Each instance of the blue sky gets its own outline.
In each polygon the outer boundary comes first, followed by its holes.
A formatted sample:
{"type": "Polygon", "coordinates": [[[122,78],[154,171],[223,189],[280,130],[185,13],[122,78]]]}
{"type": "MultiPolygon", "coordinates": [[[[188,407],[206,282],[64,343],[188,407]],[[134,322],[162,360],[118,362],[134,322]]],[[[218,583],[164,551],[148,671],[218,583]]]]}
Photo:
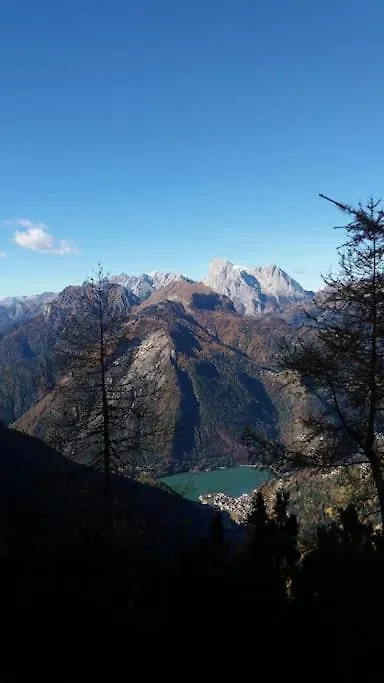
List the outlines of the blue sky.
{"type": "Polygon", "coordinates": [[[29,294],[83,281],[100,259],[107,271],[137,273],[154,270],[178,270],[196,278],[204,277],[210,259],[218,255],[234,262],[259,265],[277,263],[308,288],[318,288],[321,272],[335,262],[335,249],[342,235],[331,228],[342,220],[336,211],[316,196],[321,191],[341,201],[353,202],[383,193],[384,105],[382,31],[384,15],[383,0],[157,0],[2,0],[0,8],[0,253],[0,295],[29,294]]]}

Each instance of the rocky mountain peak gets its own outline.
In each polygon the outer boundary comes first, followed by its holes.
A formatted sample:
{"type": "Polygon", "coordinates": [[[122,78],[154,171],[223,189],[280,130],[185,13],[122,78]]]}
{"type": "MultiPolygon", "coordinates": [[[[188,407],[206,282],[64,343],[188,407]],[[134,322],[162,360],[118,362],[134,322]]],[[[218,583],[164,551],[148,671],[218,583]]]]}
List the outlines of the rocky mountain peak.
{"type": "Polygon", "coordinates": [[[208,274],[203,282],[213,290],[232,299],[236,310],[241,314],[256,315],[264,311],[280,311],[284,305],[291,301],[309,297],[312,293],[307,292],[293,279],[284,271],[275,265],[257,267],[251,266],[236,265],[225,259],[217,258],[211,262],[208,274]]]}
{"type": "Polygon", "coordinates": [[[57,294],[50,292],[44,292],[41,294],[30,296],[8,297],[0,300],[0,332],[6,329],[15,323],[17,323],[21,320],[26,321],[38,313],[41,308],[53,301],[57,298],[57,294]]]}
{"type": "Polygon", "coordinates": [[[110,282],[113,282],[119,284],[129,290],[142,301],[146,299],[159,289],[172,283],[173,282],[187,280],[185,276],[180,273],[154,271],[148,274],[144,273],[138,276],[131,276],[124,273],[109,278],[110,282]]]}

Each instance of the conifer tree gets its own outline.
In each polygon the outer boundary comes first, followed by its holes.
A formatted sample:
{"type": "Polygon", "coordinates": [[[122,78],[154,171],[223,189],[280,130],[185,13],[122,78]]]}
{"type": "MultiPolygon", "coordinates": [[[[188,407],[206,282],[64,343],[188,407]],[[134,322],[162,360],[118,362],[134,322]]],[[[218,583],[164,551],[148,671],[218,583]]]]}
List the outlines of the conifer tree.
{"type": "Polygon", "coordinates": [[[324,277],[325,288],[318,294],[295,339],[289,339],[282,345],[280,363],[287,372],[288,382],[300,381],[316,400],[313,411],[302,419],[303,432],[301,441],[291,449],[254,434],[247,439],[275,463],[289,460],[312,466],[327,467],[365,462],[369,464],[376,490],[382,520],[384,523],[384,454],[383,449],[384,371],[384,212],[380,203],[372,199],[356,208],[321,195],[351,220],[344,228],[347,239],[339,249],[339,274],[324,277]]]}

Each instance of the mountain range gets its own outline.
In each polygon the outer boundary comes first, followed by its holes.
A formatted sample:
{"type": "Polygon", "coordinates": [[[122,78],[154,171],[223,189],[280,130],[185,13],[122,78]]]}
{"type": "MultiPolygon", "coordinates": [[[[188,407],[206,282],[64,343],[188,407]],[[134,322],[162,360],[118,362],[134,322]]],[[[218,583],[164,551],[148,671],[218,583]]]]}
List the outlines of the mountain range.
{"type": "MultiPolygon", "coordinates": [[[[304,290],[301,285],[276,265],[263,267],[252,267],[235,265],[224,259],[215,259],[210,263],[207,276],[203,279],[203,283],[216,292],[230,298],[236,311],[245,315],[257,315],[264,312],[282,312],[289,303],[313,297],[313,292],[304,290]]],[[[76,292],[81,292],[81,286],[68,286],[60,293],[46,292],[29,297],[27,296],[0,298],[0,333],[16,323],[22,322],[43,311],[49,304],[58,300],[62,306],[72,296],[76,296],[76,292]]],[[[131,305],[138,304],[151,296],[154,292],[175,282],[194,282],[181,273],[164,272],[153,272],[136,276],[124,274],[109,276],[108,281],[122,288],[129,299],[131,305]]]]}
{"type": "MultiPolygon", "coordinates": [[[[130,473],[148,469],[157,475],[175,471],[245,462],[247,454],[242,440],[246,426],[260,427],[270,435],[288,441],[296,435],[298,416],[310,399],[302,387],[287,387],[286,375],[276,364],[277,340],[291,333],[290,321],[313,296],[279,268],[246,268],[218,259],[212,262],[204,282],[196,283],[179,273],[153,273],[136,277],[123,274],[105,280],[109,304],[125,312],[126,319],[119,343],[111,351],[110,390],[118,395],[122,405],[128,405],[132,391],[142,395],[141,440],[122,457],[121,472],[127,467],[130,473]]],[[[55,353],[69,320],[85,321],[89,304],[89,285],[69,286],[58,294],[45,293],[39,297],[6,299],[0,302],[2,330],[0,340],[0,419],[19,430],[41,438],[80,464],[92,462],[93,454],[88,443],[79,439],[79,431],[61,418],[70,414],[81,415],[82,424],[93,425],[98,418],[91,400],[85,400],[87,377],[77,372],[66,379],[66,392],[62,391],[62,372],[55,360],[55,353]]],[[[119,428],[125,435],[138,429],[128,409],[119,421],[119,428]]]]}
{"type": "Polygon", "coordinates": [[[26,320],[39,312],[45,304],[57,298],[57,294],[50,292],[44,292],[44,293],[32,296],[10,297],[0,299],[0,333],[15,323],[26,320]]]}

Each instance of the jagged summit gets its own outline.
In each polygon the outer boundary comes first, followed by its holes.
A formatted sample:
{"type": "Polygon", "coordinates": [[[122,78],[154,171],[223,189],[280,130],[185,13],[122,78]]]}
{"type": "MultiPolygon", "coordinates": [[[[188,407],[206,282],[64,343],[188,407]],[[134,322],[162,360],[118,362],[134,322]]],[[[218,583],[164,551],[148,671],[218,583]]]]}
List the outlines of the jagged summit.
{"type": "Polygon", "coordinates": [[[141,300],[144,300],[160,288],[166,286],[171,283],[177,281],[188,280],[185,276],[180,273],[154,271],[148,274],[144,273],[138,276],[134,276],[123,273],[119,275],[110,277],[109,281],[119,284],[128,289],[141,300]]]}
{"type": "Polygon", "coordinates": [[[312,292],[307,292],[292,278],[284,271],[275,265],[256,267],[252,266],[236,265],[223,258],[214,258],[210,264],[208,274],[203,282],[217,292],[225,295],[232,299],[236,310],[240,313],[250,315],[255,315],[265,311],[281,310],[283,306],[291,301],[312,296],[312,292]]]}
{"type": "Polygon", "coordinates": [[[0,300],[0,333],[8,327],[21,320],[26,320],[37,314],[42,307],[50,302],[55,300],[57,294],[50,292],[45,292],[41,294],[31,296],[7,297],[0,300]]]}
{"type": "MultiPolygon", "coordinates": [[[[305,291],[299,284],[277,265],[259,266],[236,265],[224,258],[215,258],[210,263],[207,277],[202,282],[214,292],[231,300],[237,313],[249,315],[257,315],[264,312],[282,312],[287,305],[313,296],[312,292],[305,291]]],[[[10,297],[0,300],[0,334],[12,325],[22,323],[41,312],[46,317],[54,313],[60,314],[61,309],[76,308],[86,294],[87,289],[85,283],[81,285],[69,285],[59,293],[46,292],[42,294],[29,297],[10,297]]],[[[136,276],[123,273],[106,278],[105,282],[112,290],[114,302],[121,300],[128,309],[143,302],[161,289],[184,283],[198,284],[180,272],[169,272],[153,271],[136,276]]],[[[174,300],[179,295],[183,298],[186,290],[177,288],[171,293],[174,300]]]]}

